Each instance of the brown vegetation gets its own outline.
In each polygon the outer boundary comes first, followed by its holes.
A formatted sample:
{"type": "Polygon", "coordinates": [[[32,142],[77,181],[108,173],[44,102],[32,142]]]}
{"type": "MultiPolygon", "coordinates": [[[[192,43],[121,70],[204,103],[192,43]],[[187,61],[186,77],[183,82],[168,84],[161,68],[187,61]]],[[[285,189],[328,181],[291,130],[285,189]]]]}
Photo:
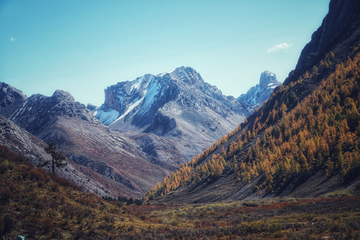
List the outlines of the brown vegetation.
{"type": "Polygon", "coordinates": [[[267,104],[255,114],[251,125],[244,123],[227,136],[225,136],[210,148],[200,154],[187,164],[182,165],[180,169],[164,180],[145,195],[145,200],[158,198],[179,188],[194,183],[206,180],[211,181],[225,174],[236,173],[238,182],[248,183],[262,174],[266,177],[260,186],[254,186],[254,191],[265,188],[270,192],[278,189],[290,182],[297,184],[303,179],[321,169],[325,169],[328,176],[339,176],[344,182],[357,178],[360,167],[360,142],[359,138],[360,102],[360,52],[343,63],[336,65],[334,72],[321,81],[317,88],[300,102],[298,102],[301,87],[295,87],[305,81],[315,81],[331,64],[333,53],[329,52],[324,60],[326,64],[322,61],[318,67],[314,66],[311,72],[307,72],[295,82],[277,88],[267,104]],[[241,126],[244,128],[234,141],[226,149],[221,145],[241,130],[241,126]],[[222,146],[221,154],[212,154],[212,159],[204,162],[208,156],[222,146]]]}
{"type": "Polygon", "coordinates": [[[111,204],[101,199],[94,194],[82,192],[81,188],[60,177],[56,174],[48,173],[41,169],[37,169],[25,158],[19,156],[12,152],[7,147],[0,146],[0,236],[8,236],[13,238],[18,235],[25,235],[27,239],[107,239],[111,235],[115,236],[117,232],[129,229],[139,229],[139,227],[145,227],[147,225],[137,224],[138,220],[134,219],[125,214],[127,210],[125,205],[121,203],[111,204]]]}

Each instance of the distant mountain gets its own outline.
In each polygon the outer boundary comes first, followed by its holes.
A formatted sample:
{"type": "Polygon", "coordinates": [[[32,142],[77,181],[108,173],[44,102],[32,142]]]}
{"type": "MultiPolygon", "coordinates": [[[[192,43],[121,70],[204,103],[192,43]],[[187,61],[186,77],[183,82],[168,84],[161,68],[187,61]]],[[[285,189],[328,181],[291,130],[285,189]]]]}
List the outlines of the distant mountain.
{"type": "Polygon", "coordinates": [[[0,114],[8,119],[3,120],[6,127],[1,136],[0,143],[9,147],[18,154],[25,154],[36,164],[45,160],[49,156],[42,151],[47,142],[55,142],[58,149],[67,156],[70,164],[58,173],[86,189],[99,195],[124,196],[139,198],[149,189],[166,176],[220,138],[244,119],[244,110],[235,98],[224,96],[216,87],[204,82],[201,77],[194,69],[182,67],[167,73],[155,76],[149,74],[130,82],[119,83],[106,89],[105,103],[99,108],[90,104],[86,107],[77,101],[67,92],[58,90],[50,97],[38,94],[28,97],[18,90],[4,83],[0,83],[0,114]],[[104,122],[108,127],[104,126],[97,118],[104,122]]]}
{"type": "Polygon", "coordinates": [[[340,193],[350,189],[360,188],[360,143],[359,139],[360,109],[359,95],[360,69],[360,2],[356,0],[331,0],[328,13],[319,29],[313,35],[311,41],[303,50],[295,70],[291,72],[283,84],[277,87],[266,104],[253,114],[239,127],[220,140],[212,147],[200,154],[146,194],[147,198],[158,203],[192,203],[242,199],[269,198],[277,196],[304,197],[317,197],[331,192],[340,193]]]}
{"type": "Polygon", "coordinates": [[[242,106],[246,112],[246,116],[248,116],[253,113],[256,108],[260,108],[263,104],[263,102],[268,100],[275,88],[281,84],[276,78],[276,74],[269,72],[271,71],[265,71],[261,74],[260,79],[260,83],[255,86],[250,88],[246,94],[244,94],[240,95],[237,99],[242,105],[242,106]]]}
{"type": "MultiPolygon", "coordinates": [[[[47,143],[55,142],[57,146],[70,160],[71,166],[83,176],[79,179],[74,179],[75,183],[82,186],[86,189],[100,195],[124,195],[129,197],[140,198],[142,194],[157,182],[179,167],[186,160],[182,158],[176,148],[171,148],[169,143],[153,139],[139,145],[133,140],[129,139],[118,132],[111,131],[93,116],[93,113],[82,104],[77,102],[68,92],[57,90],[50,98],[39,94],[30,97],[14,98],[1,108],[0,113],[9,119],[5,122],[17,130],[16,137],[20,139],[36,138],[30,136],[32,134],[47,143]],[[151,142],[153,147],[151,155],[143,152],[141,148],[145,146],[151,142]],[[167,158],[159,157],[154,162],[153,155],[160,156],[166,149],[167,158]],[[10,121],[18,125],[16,127],[10,121]]],[[[3,144],[14,150],[12,145],[19,144],[18,148],[25,148],[27,140],[19,141],[14,138],[7,137],[6,133],[2,132],[3,144]]],[[[0,101],[5,102],[4,98],[11,95],[10,92],[18,92],[9,86],[4,84],[3,92],[8,91],[0,101]]],[[[65,177],[72,180],[73,171],[64,171],[65,177]]],[[[44,153],[42,148],[46,145],[41,141],[40,147],[37,145],[37,151],[44,153]]],[[[20,154],[22,151],[14,151],[20,154]]]]}
{"type": "MultiPolygon", "coordinates": [[[[97,112],[96,117],[111,129],[121,132],[129,131],[143,133],[151,133],[171,140],[183,155],[189,160],[204,149],[208,147],[243,121],[248,114],[254,110],[254,106],[260,106],[270,95],[273,88],[279,83],[270,76],[264,78],[254,94],[259,95],[252,98],[256,99],[254,103],[243,103],[246,109],[234,97],[224,96],[219,89],[205,82],[197,71],[189,67],[179,67],[170,72],[157,75],[147,74],[132,81],[120,82],[105,89],[105,102],[97,112]]],[[[249,91],[248,98],[252,97],[249,91]]]]}

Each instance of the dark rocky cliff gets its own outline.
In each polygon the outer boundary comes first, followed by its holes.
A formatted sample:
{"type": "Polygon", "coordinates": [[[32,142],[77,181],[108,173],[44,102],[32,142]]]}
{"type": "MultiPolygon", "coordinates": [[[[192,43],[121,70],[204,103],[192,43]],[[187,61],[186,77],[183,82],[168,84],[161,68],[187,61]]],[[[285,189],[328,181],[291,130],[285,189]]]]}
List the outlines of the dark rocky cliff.
{"type": "Polygon", "coordinates": [[[286,84],[297,79],[306,69],[310,69],[315,65],[319,63],[321,59],[324,59],[326,54],[332,51],[335,55],[337,59],[342,61],[352,51],[354,46],[358,43],[360,34],[360,1],[356,0],[331,0],[329,6],[329,12],[323,20],[322,25],[313,34],[309,43],[304,48],[294,71],[290,73],[289,78],[284,83],[286,84]]]}

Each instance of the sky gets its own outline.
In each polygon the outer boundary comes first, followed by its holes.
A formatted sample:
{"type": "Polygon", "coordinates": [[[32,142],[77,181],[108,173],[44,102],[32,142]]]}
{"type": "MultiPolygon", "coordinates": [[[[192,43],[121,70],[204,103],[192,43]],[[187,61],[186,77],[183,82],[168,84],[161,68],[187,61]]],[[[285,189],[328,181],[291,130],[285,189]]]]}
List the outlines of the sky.
{"type": "Polygon", "coordinates": [[[155,75],[170,71],[176,67],[187,66],[194,68],[206,82],[216,86],[226,95],[239,96],[258,83],[262,72],[268,70],[276,74],[278,80],[282,82],[295,67],[302,49],[311,39],[311,35],[321,24],[328,11],[329,0],[202,0],[81,0],[33,0],[29,1],[13,0],[0,0],[0,80],[17,88],[28,96],[39,93],[50,97],[57,89],[65,90],[72,94],[76,100],[84,104],[90,103],[99,106],[104,102],[104,89],[119,82],[132,80],[149,73],[155,75]]]}

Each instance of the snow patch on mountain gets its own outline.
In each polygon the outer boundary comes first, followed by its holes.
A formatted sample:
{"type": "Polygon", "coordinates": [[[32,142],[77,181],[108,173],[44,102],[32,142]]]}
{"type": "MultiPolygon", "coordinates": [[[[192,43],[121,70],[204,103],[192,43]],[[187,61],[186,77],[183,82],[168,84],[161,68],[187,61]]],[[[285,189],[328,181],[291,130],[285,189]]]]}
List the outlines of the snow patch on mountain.
{"type": "Polygon", "coordinates": [[[269,72],[271,71],[265,71],[261,74],[260,79],[260,83],[255,86],[250,88],[246,94],[244,94],[240,95],[237,99],[243,106],[245,108],[249,110],[249,112],[253,112],[256,108],[260,107],[263,103],[263,101],[267,101],[274,89],[281,84],[276,78],[276,74],[269,72]]]}
{"type": "Polygon", "coordinates": [[[139,111],[138,112],[139,114],[143,114],[150,109],[153,103],[157,100],[156,96],[157,96],[161,89],[161,85],[159,82],[157,78],[153,77],[149,82],[146,88],[144,96],[145,96],[144,99],[143,103],[139,111]]]}
{"type": "Polygon", "coordinates": [[[98,110],[95,116],[98,119],[102,122],[103,122],[104,125],[108,125],[115,121],[119,116],[120,114],[119,112],[113,109],[109,109],[108,111],[100,110],[98,110]]]}
{"type": "MultiPolygon", "coordinates": [[[[124,118],[136,108],[139,104],[143,102],[144,98],[143,96],[141,99],[135,99],[135,100],[126,111],[126,112],[116,119],[115,121],[108,123],[108,125],[112,123],[118,122],[120,120],[124,118]]],[[[146,93],[146,89],[144,93],[145,95],[146,93]]]]}

